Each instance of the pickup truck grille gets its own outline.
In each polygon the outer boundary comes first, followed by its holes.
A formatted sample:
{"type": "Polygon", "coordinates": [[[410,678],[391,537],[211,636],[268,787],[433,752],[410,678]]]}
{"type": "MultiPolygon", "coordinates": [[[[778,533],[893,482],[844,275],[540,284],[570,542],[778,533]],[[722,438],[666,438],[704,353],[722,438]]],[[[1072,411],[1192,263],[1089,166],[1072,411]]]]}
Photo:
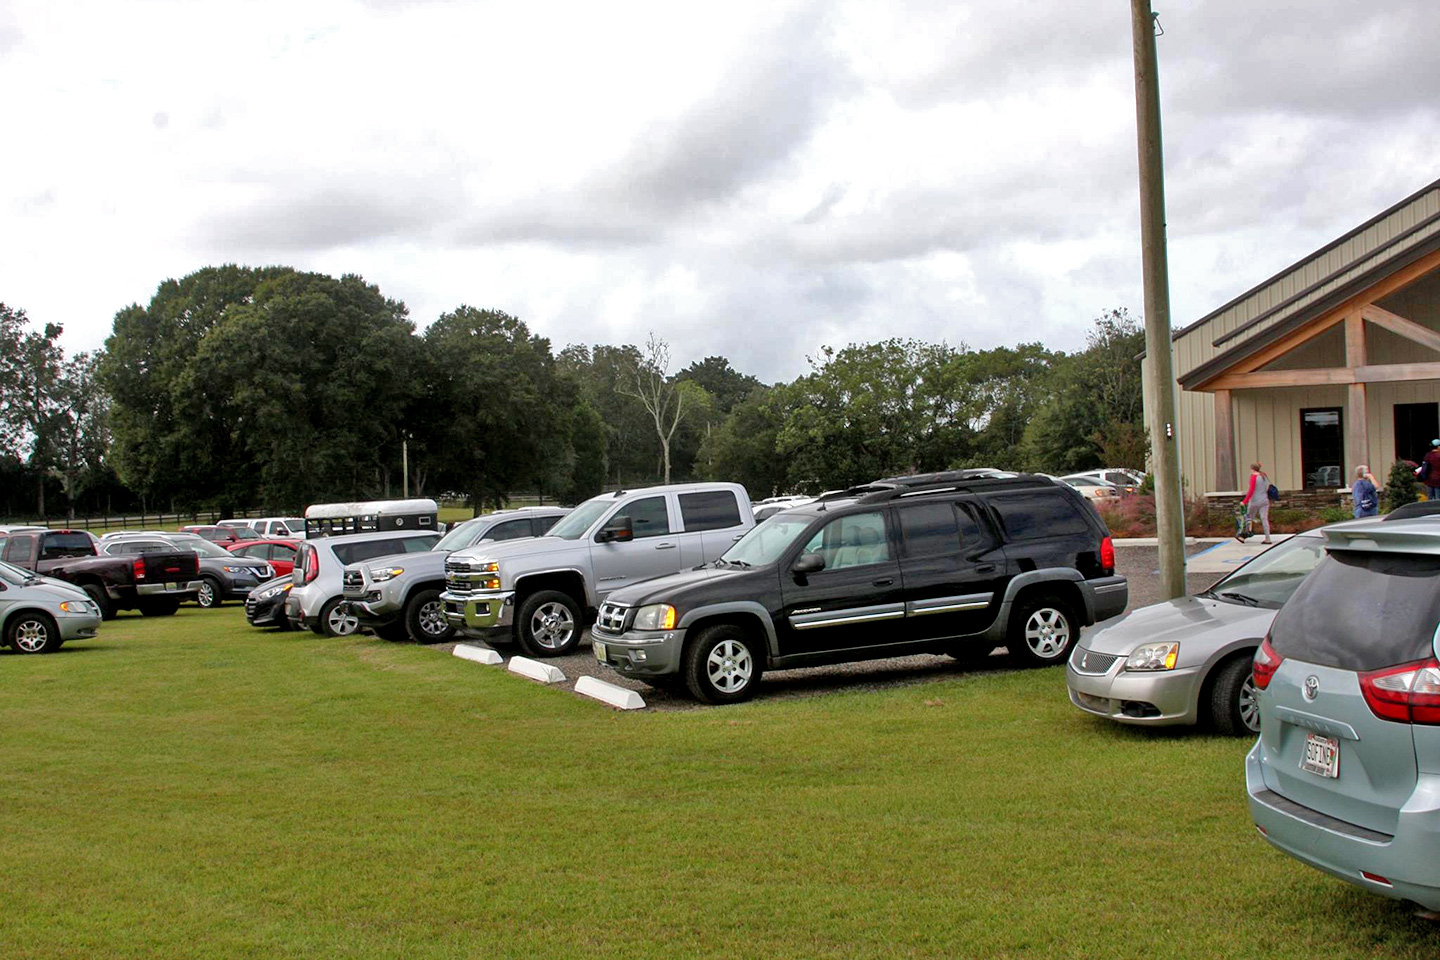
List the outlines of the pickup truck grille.
{"type": "Polygon", "coordinates": [[[629,608],[615,603],[605,602],[600,608],[597,618],[597,625],[602,631],[613,634],[619,634],[623,632],[629,608]]]}
{"type": "Polygon", "coordinates": [[[452,574],[467,574],[471,572],[471,568],[469,563],[465,561],[448,561],[444,564],[447,577],[452,574]]]}

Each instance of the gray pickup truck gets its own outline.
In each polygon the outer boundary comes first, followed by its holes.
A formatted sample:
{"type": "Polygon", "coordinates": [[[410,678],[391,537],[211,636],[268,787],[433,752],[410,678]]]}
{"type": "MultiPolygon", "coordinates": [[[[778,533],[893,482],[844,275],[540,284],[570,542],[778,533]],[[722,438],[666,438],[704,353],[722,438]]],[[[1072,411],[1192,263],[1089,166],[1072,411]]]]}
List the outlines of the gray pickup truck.
{"type": "Polygon", "coordinates": [[[445,582],[445,560],[451,553],[479,544],[542,536],[570,511],[562,507],[530,507],[496,512],[455,525],[430,551],[383,556],[346,566],[342,576],[342,593],[360,626],[369,628],[384,639],[402,640],[408,637],[419,643],[437,643],[449,640],[454,631],[441,612],[439,596],[445,582]]]}
{"type": "Polygon", "coordinates": [[[507,543],[486,543],[452,553],[445,563],[446,589],[440,596],[445,621],[463,634],[501,643],[516,641],[531,655],[546,657],[572,652],[607,594],[620,587],[715,560],[755,524],[749,498],[742,485],[730,483],[698,483],[662,486],[605,494],[580,504],[543,537],[507,543]]]}

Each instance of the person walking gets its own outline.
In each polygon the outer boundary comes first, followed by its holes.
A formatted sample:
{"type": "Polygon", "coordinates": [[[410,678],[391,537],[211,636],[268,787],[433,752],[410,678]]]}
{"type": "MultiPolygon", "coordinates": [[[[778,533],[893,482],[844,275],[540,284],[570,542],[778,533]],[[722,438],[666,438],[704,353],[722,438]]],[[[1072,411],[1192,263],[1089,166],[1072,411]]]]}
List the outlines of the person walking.
{"type": "Polygon", "coordinates": [[[1250,484],[1246,496],[1241,500],[1246,509],[1246,520],[1251,521],[1258,516],[1261,521],[1264,535],[1262,543],[1268,544],[1272,543],[1269,521],[1269,513],[1270,499],[1269,494],[1270,480],[1263,470],[1262,463],[1257,461],[1251,464],[1250,484]]]}
{"type": "Polygon", "coordinates": [[[1378,515],[1378,496],[1376,482],[1367,465],[1362,465],[1356,468],[1354,481],[1352,487],[1353,513],[1355,518],[1373,517],[1378,515]]]}
{"type": "Polygon", "coordinates": [[[1432,444],[1432,449],[1425,454],[1417,471],[1425,487],[1428,500],[1440,500],[1440,439],[1433,439],[1432,444]]]}

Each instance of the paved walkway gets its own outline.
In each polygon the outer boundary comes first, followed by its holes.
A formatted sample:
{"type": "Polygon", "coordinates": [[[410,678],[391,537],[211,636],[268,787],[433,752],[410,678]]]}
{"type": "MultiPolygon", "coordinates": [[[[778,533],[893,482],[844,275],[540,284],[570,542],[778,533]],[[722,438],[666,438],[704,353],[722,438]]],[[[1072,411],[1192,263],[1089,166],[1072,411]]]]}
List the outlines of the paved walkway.
{"type": "MultiPolygon", "coordinates": [[[[1242,543],[1233,538],[1218,543],[1188,557],[1186,567],[1187,574],[1221,574],[1231,571],[1270,547],[1262,542],[1262,538],[1257,536],[1242,543]]],[[[1274,534],[1272,538],[1277,543],[1289,538],[1290,534],[1274,534]]]]}

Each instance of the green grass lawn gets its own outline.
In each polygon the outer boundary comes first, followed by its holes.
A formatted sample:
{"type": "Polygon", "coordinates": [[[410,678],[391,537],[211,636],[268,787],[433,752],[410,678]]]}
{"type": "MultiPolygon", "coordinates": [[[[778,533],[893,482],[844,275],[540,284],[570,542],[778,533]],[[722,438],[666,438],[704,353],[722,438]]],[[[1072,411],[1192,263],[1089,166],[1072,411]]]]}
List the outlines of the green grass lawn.
{"type": "Polygon", "coordinates": [[[1369,895],[1301,866],[1266,846],[1247,819],[1242,776],[1243,741],[1122,729],[1077,714],[1067,701],[1060,670],[986,673],[904,688],[756,702],[733,708],[627,714],[420,646],[252,631],[236,606],[154,621],[124,614],[93,640],[45,657],[0,656],[0,953],[7,957],[138,956],[721,956],[1436,957],[1440,928],[1416,919],[1406,906],[1369,895]]]}

